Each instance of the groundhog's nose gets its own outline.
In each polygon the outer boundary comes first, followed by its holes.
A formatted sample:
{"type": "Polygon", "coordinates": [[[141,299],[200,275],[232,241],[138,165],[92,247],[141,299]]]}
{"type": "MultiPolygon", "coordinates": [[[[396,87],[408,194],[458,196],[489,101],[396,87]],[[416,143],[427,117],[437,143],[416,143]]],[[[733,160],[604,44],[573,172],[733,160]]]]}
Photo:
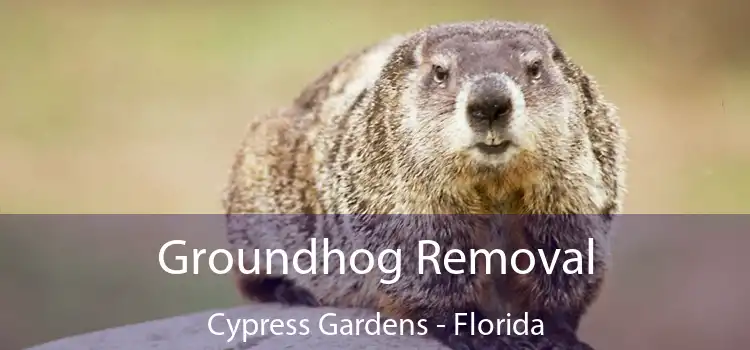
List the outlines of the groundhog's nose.
{"type": "Polygon", "coordinates": [[[470,119],[475,122],[489,122],[493,124],[498,123],[504,126],[507,122],[513,111],[513,102],[509,90],[500,79],[489,77],[475,82],[470,93],[467,106],[467,113],[470,119]]]}

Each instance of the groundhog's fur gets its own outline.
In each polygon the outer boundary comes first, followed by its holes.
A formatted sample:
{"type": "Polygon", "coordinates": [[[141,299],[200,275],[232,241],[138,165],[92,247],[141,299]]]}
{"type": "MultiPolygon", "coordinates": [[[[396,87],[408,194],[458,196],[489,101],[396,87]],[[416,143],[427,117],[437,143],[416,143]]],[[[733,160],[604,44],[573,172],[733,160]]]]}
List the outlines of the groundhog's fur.
{"type": "Polygon", "coordinates": [[[332,274],[297,274],[290,266],[288,275],[244,275],[237,279],[243,294],[250,299],[313,305],[372,308],[394,318],[428,319],[431,333],[450,347],[505,349],[518,340],[508,336],[481,339],[467,335],[449,336],[450,325],[440,329],[434,324],[451,324],[454,312],[474,312],[487,318],[527,312],[545,319],[546,339],[529,340],[535,346],[586,347],[574,339],[579,320],[599,292],[606,266],[611,216],[620,212],[624,188],[624,134],[612,105],[604,100],[593,80],[562,51],[542,25],[493,21],[439,25],[389,39],[343,59],[304,90],[291,105],[253,120],[233,167],[225,201],[227,213],[326,214],[597,214],[593,215],[517,215],[486,221],[456,216],[430,216],[407,228],[367,221],[368,228],[354,235],[315,219],[289,220],[287,231],[260,229],[258,216],[228,215],[229,240],[235,247],[245,249],[247,261],[253,265],[252,249],[261,248],[261,263],[265,249],[283,249],[291,253],[310,247],[310,238],[317,237],[319,252],[322,238],[329,238],[329,249],[338,248],[348,254],[362,247],[376,254],[385,249],[402,248],[402,279],[392,285],[380,284],[381,273],[339,275],[335,257],[332,274]],[[587,237],[596,239],[595,275],[545,274],[539,264],[530,275],[446,274],[417,274],[417,242],[423,238],[441,242],[443,249],[500,248],[507,252],[518,248],[586,250],[587,237]],[[513,145],[501,155],[484,154],[473,145],[478,141],[496,145],[501,135],[467,122],[466,103],[477,77],[490,77],[504,83],[514,105],[510,123],[500,131],[509,131],[513,145]]]}

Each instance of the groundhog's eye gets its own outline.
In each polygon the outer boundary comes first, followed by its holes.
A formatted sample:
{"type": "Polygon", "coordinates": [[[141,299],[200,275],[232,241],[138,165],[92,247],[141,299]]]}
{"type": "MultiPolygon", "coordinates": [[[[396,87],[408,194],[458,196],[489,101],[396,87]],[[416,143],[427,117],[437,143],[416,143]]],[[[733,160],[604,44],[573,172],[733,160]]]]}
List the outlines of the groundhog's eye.
{"type": "Polygon", "coordinates": [[[447,69],[439,65],[433,65],[432,70],[433,74],[433,78],[436,83],[442,83],[446,80],[447,80],[449,73],[447,69]]]}
{"type": "Polygon", "coordinates": [[[529,77],[533,80],[537,80],[537,79],[541,78],[542,72],[542,61],[540,60],[533,60],[527,67],[527,73],[529,77]]]}

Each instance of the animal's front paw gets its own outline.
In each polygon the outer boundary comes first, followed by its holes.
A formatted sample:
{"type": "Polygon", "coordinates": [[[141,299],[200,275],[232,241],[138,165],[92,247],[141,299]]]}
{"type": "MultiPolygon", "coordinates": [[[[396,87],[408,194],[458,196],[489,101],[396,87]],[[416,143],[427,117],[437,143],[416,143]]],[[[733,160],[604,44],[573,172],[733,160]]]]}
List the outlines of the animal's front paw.
{"type": "Polygon", "coordinates": [[[263,277],[259,278],[256,276],[240,276],[237,280],[237,285],[242,295],[251,300],[264,303],[272,303],[276,302],[290,306],[305,306],[314,307],[321,306],[319,301],[312,293],[305,289],[298,286],[288,279],[281,277],[263,277]]]}
{"type": "Polygon", "coordinates": [[[574,335],[558,335],[524,337],[520,336],[498,335],[481,336],[479,335],[458,334],[449,336],[444,342],[451,350],[594,350],[591,346],[578,340],[574,335]]]}
{"type": "Polygon", "coordinates": [[[320,306],[319,300],[311,293],[305,289],[295,285],[290,282],[285,280],[277,285],[274,290],[274,295],[277,301],[283,304],[293,306],[304,306],[315,307],[320,306]]]}
{"type": "MultiPolygon", "coordinates": [[[[524,349],[535,349],[532,347],[520,347],[514,348],[511,344],[511,339],[501,336],[484,336],[465,334],[467,333],[459,334],[450,335],[443,339],[444,344],[448,346],[452,350],[501,350],[524,349]]],[[[520,343],[516,345],[524,345],[520,343]]]]}
{"type": "MultiPolygon", "coordinates": [[[[571,325],[568,318],[558,315],[554,317],[547,315],[539,315],[548,321],[549,327],[545,327],[544,335],[490,334],[486,335],[478,334],[474,331],[475,327],[469,327],[462,323],[460,328],[448,314],[442,314],[428,319],[428,327],[432,335],[452,350],[594,350],[591,346],[579,340],[576,334],[575,327],[571,325]]],[[[472,311],[476,320],[482,320],[487,318],[476,309],[472,311]]]]}

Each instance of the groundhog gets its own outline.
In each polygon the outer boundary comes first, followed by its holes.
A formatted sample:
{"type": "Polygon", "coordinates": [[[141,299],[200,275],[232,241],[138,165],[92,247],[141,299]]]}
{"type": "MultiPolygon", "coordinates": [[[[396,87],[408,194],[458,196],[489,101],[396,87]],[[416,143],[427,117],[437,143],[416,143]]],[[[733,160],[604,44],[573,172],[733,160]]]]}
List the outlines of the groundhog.
{"type": "MultiPolygon", "coordinates": [[[[250,300],[298,305],[370,308],[394,319],[425,320],[430,335],[452,349],[590,349],[576,335],[580,319],[600,291],[607,264],[612,217],[621,211],[625,171],[625,135],[613,104],[604,99],[593,79],[560,48],[544,25],[488,20],[434,25],[408,34],[394,36],[343,58],[304,89],[288,106],[253,119],[234,163],[225,197],[229,243],[243,252],[249,267],[260,257],[261,273],[236,275],[240,292],[250,300]],[[551,257],[555,249],[587,251],[588,238],[595,239],[594,274],[564,274],[559,267],[549,275],[539,265],[528,274],[504,273],[449,274],[429,270],[418,273],[417,242],[427,239],[440,243],[442,253],[450,249],[542,250],[551,257]],[[380,283],[384,272],[338,274],[340,261],[334,257],[328,273],[302,274],[291,268],[283,275],[281,262],[272,261],[270,274],[264,266],[266,249],[282,249],[290,253],[310,248],[313,237],[320,252],[325,237],[328,249],[339,249],[348,254],[361,247],[375,253],[388,249],[402,249],[402,277],[393,284],[380,283]],[[495,335],[482,336],[454,326],[457,312],[474,313],[476,320],[530,314],[544,321],[544,336],[495,335]],[[296,214],[289,217],[240,214],[296,214]],[[269,216],[281,221],[270,225],[269,216]]],[[[322,261],[304,262],[322,269],[322,261]]]]}

